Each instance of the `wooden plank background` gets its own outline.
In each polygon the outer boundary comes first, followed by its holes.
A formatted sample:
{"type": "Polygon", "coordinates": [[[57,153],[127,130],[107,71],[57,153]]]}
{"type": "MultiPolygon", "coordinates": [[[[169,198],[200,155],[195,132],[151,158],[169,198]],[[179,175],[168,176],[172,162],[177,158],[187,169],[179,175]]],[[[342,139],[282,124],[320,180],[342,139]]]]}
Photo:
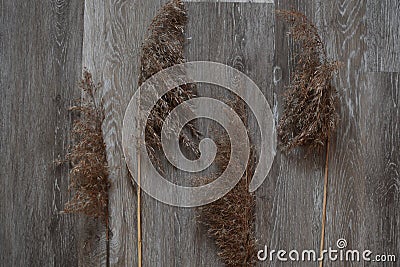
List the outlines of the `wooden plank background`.
{"type": "Polygon", "coordinates": [[[383,0],[379,1],[371,0],[366,0],[366,7],[367,10],[366,15],[367,23],[368,25],[366,35],[369,48],[367,54],[367,58],[366,62],[368,71],[389,72],[399,72],[400,60],[400,44],[399,40],[400,32],[400,20],[398,19],[400,10],[400,2],[396,0],[383,0]]]}
{"type": "MultiPolygon", "coordinates": [[[[139,66],[140,47],[151,20],[165,0],[106,1],[73,1],[63,0],[43,2],[3,0],[1,4],[0,49],[1,100],[0,107],[1,128],[0,135],[0,266],[7,266],[111,266],[137,266],[136,188],[132,184],[125,165],[121,145],[122,119],[127,105],[136,88],[139,66]],[[110,194],[110,241],[106,240],[106,228],[95,221],[77,216],[59,214],[68,196],[68,167],[56,167],[52,162],[64,156],[70,140],[69,132],[73,119],[67,110],[74,98],[79,97],[79,90],[75,87],[84,66],[92,72],[95,80],[104,83],[98,97],[104,100],[106,118],[103,126],[112,183],[110,194]]],[[[303,12],[317,24],[327,45],[329,55],[343,62],[343,67],[334,81],[340,92],[340,126],[332,138],[332,147],[330,152],[326,245],[334,248],[339,237],[348,240],[348,248],[400,255],[400,169],[399,58],[398,1],[350,0],[275,0],[275,4],[223,3],[186,3],[190,20],[185,33],[188,39],[185,53],[188,60],[210,60],[228,64],[244,72],[260,86],[278,119],[282,111],[282,95],[289,81],[293,45],[286,34],[288,25],[274,18],[274,9],[294,8],[303,12]]],[[[289,157],[278,152],[268,178],[257,192],[256,233],[259,248],[306,249],[319,250],[320,240],[325,155],[303,158],[299,152],[289,157]]],[[[222,266],[216,254],[216,247],[196,221],[194,210],[166,206],[143,193],[142,217],[143,237],[143,266],[222,266]]],[[[311,266],[307,263],[263,262],[259,266],[311,266]]],[[[361,266],[357,263],[330,262],[325,266],[361,266]]],[[[199,86],[204,93],[213,94],[211,88],[199,86]]],[[[398,266],[390,263],[375,266],[398,266]]]]}
{"type": "Polygon", "coordinates": [[[67,110],[74,99],[80,96],[75,86],[80,77],[82,62],[83,2],[59,0],[61,1],[1,1],[0,47],[1,91],[0,116],[1,120],[0,143],[1,162],[0,167],[0,259],[2,266],[77,266],[79,251],[82,247],[80,236],[80,222],[76,216],[66,216],[60,214],[68,195],[68,167],[56,167],[54,161],[64,157],[70,138],[71,118],[67,110]]]}

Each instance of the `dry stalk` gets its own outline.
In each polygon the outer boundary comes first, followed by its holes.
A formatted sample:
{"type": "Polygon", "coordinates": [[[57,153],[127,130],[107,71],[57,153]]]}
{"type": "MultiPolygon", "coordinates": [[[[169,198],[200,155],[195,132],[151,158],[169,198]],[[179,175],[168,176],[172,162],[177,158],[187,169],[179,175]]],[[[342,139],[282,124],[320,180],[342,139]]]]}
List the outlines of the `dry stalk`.
{"type": "Polygon", "coordinates": [[[70,162],[72,166],[70,173],[70,184],[69,188],[74,191],[74,195],[71,200],[66,203],[64,209],[64,213],[82,213],[91,217],[100,218],[106,223],[108,222],[108,191],[110,184],[108,178],[108,174],[106,154],[106,147],[104,142],[101,128],[104,117],[102,106],[96,103],[94,96],[95,91],[100,87],[92,81],[92,75],[85,69],[83,73],[83,77],[79,85],[85,96],[79,104],[70,108],[73,111],[78,111],[81,117],[73,124],[72,135],[74,140],[74,144],[66,156],[66,160],[70,162]]]}
{"type": "Polygon", "coordinates": [[[332,76],[340,66],[339,62],[328,60],[325,47],[315,25],[302,13],[295,11],[279,10],[276,14],[290,24],[290,33],[294,41],[298,42],[301,51],[295,56],[295,68],[291,83],[285,93],[285,106],[283,115],[279,122],[278,133],[281,139],[283,150],[288,151],[299,146],[306,146],[312,148],[319,147],[325,145],[329,134],[335,130],[338,122],[338,115],[335,107],[337,100],[337,91],[331,83],[332,76]]]}

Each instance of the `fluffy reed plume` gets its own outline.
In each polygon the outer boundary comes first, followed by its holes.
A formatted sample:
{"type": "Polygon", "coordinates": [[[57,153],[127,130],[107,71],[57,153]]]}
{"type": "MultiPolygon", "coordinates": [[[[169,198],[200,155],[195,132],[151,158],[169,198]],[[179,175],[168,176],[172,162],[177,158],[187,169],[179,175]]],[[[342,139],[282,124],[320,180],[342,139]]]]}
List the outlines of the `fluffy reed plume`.
{"type": "Polygon", "coordinates": [[[299,43],[300,49],[298,54],[295,58],[295,68],[291,83],[285,94],[285,107],[283,115],[279,122],[278,133],[282,142],[283,149],[287,151],[299,146],[306,146],[311,148],[315,148],[325,144],[330,132],[334,131],[338,121],[338,117],[335,105],[337,101],[337,90],[331,85],[331,80],[334,73],[340,66],[339,62],[335,61],[330,61],[327,57],[326,50],[321,38],[316,27],[304,14],[294,11],[279,10],[276,14],[290,24],[290,32],[293,40],[299,43]]]}
{"type": "MultiPolygon", "coordinates": [[[[249,192],[249,184],[254,173],[255,161],[255,156],[254,149],[252,146],[250,158],[245,174],[235,187],[222,198],[212,203],[199,208],[199,220],[207,229],[208,235],[214,239],[219,251],[218,254],[227,266],[254,266],[256,253],[254,232],[255,214],[255,195],[249,192]]],[[[210,182],[219,176],[226,168],[230,159],[230,146],[229,137],[225,134],[217,134],[216,141],[218,148],[218,152],[215,159],[219,172],[210,177],[205,178],[202,182],[210,182]]],[[[231,106],[244,122],[246,120],[246,111],[244,102],[235,101],[231,106]]]]}
{"type": "MultiPolygon", "coordinates": [[[[214,238],[219,249],[219,255],[228,266],[250,266],[254,263],[255,249],[255,241],[253,232],[254,222],[254,208],[255,200],[253,195],[248,192],[248,187],[254,164],[250,163],[246,174],[233,190],[221,199],[211,204],[200,208],[200,220],[208,229],[208,233],[214,238]]],[[[183,31],[187,21],[187,15],[183,3],[178,0],[173,0],[168,3],[160,10],[150,26],[148,36],[143,45],[141,60],[141,72],[139,80],[139,86],[157,72],[174,65],[183,63],[184,39],[183,31]]],[[[146,145],[153,162],[157,164],[160,170],[162,164],[158,157],[159,153],[162,149],[160,133],[165,119],[172,109],[181,103],[193,97],[194,85],[187,84],[170,91],[160,99],[150,114],[146,128],[146,145]]],[[[221,134],[217,141],[219,151],[215,161],[219,170],[223,171],[229,162],[230,146],[229,139],[221,134]]],[[[198,141],[199,133],[192,124],[188,124],[188,130],[180,135],[180,140],[183,145],[196,155],[198,155],[198,141]]],[[[246,115],[243,103],[234,105],[237,111],[244,119],[246,115]]],[[[200,182],[210,182],[215,176],[205,178],[200,182]]]]}
{"type": "MultiPolygon", "coordinates": [[[[187,17],[186,10],[181,0],[172,0],[162,7],[151,23],[148,32],[148,36],[145,40],[142,47],[141,66],[139,81],[139,87],[150,77],[160,71],[167,68],[184,62],[184,29],[187,23],[187,17]]],[[[157,155],[159,151],[162,151],[161,138],[161,130],[165,119],[172,110],[183,102],[193,97],[193,93],[194,85],[187,84],[182,86],[175,88],[164,95],[153,109],[147,122],[146,129],[146,145],[152,161],[161,168],[161,162],[157,155]]],[[[192,124],[187,124],[188,130],[180,135],[180,140],[183,145],[195,154],[199,154],[197,146],[192,140],[189,134],[199,135],[192,124]]]]}
{"type": "Polygon", "coordinates": [[[72,135],[74,139],[74,143],[66,158],[71,164],[72,168],[70,172],[70,190],[74,190],[74,195],[72,199],[64,205],[64,213],[82,213],[95,218],[100,218],[107,223],[108,211],[108,191],[110,184],[108,180],[108,174],[105,145],[103,138],[101,126],[104,118],[102,107],[95,102],[94,94],[98,87],[92,80],[92,75],[86,70],[84,70],[83,77],[80,83],[79,87],[83,90],[84,96],[83,100],[76,106],[71,107],[71,111],[78,111],[81,117],[73,125],[72,135]]]}
{"type": "MultiPolygon", "coordinates": [[[[181,0],[172,0],[162,7],[154,18],[148,30],[147,37],[142,45],[140,68],[139,87],[149,78],[162,70],[184,62],[184,29],[187,23],[187,16],[185,8],[181,0]]],[[[169,127],[164,122],[168,114],[177,106],[183,102],[193,97],[193,85],[185,85],[173,89],[168,92],[158,100],[157,104],[153,107],[148,118],[142,118],[146,120],[145,137],[145,141],[148,154],[152,162],[160,173],[164,173],[162,157],[163,153],[161,139],[161,131],[163,127],[169,127]]],[[[142,263],[141,218],[141,199],[140,176],[138,174],[137,201],[138,263],[140,267],[142,263]]],[[[180,143],[197,155],[199,153],[196,145],[189,136],[190,131],[196,135],[198,134],[193,125],[188,125],[189,131],[185,131],[179,135],[180,143]]],[[[145,92],[143,101],[149,101],[149,96],[154,92],[145,92]]]]}

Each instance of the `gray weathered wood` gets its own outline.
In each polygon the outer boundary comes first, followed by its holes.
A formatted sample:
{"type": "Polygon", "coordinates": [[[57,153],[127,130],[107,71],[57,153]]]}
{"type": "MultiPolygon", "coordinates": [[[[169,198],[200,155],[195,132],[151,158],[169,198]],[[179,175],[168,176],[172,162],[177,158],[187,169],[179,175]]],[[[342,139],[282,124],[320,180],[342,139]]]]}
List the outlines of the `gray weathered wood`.
{"type": "Polygon", "coordinates": [[[102,99],[105,111],[105,119],[103,125],[103,130],[107,151],[107,158],[109,166],[111,186],[109,194],[109,244],[107,244],[105,231],[101,232],[102,244],[106,245],[101,252],[101,266],[116,265],[120,266],[136,266],[137,245],[136,240],[136,220],[135,195],[132,189],[123,158],[120,140],[124,108],[129,100],[134,88],[134,82],[130,81],[134,76],[136,63],[129,56],[130,49],[136,44],[134,36],[125,36],[131,29],[125,21],[131,14],[132,3],[125,1],[117,3],[116,1],[85,1],[85,14],[84,18],[85,28],[83,51],[83,65],[93,72],[94,78],[103,85],[97,98],[102,99]]]}
{"type": "MultiPolygon", "coordinates": [[[[92,73],[94,82],[104,83],[103,78],[103,66],[105,59],[97,54],[100,51],[104,51],[105,45],[105,14],[104,6],[95,1],[84,1],[84,29],[82,55],[82,66],[92,73]]],[[[88,233],[86,243],[89,243],[89,248],[82,251],[79,258],[81,266],[95,265],[98,266],[107,266],[109,261],[109,243],[107,240],[107,229],[102,225],[96,224],[92,229],[92,231],[88,233]]],[[[105,141],[108,153],[110,145],[104,133],[104,127],[103,128],[103,137],[105,141]]],[[[109,158],[109,154],[107,153],[108,164],[112,167],[113,160],[109,158]]],[[[113,169],[110,169],[110,181],[113,177],[113,169]]],[[[108,102],[104,100],[104,108],[107,107],[108,102]]],[[[112,229],[109,225],[110,230],[109,234],[112,238],[112,229]]],[[[100,95],[95,96],[100,100],[102,96],[100,95]]],[[[104,116],[109,117],[108,113],[106,111],[104,116]]],[[[107,121],[105,121],[103,126],[106,126],[107,121]]],[[[101,91],[105,90],[103,85],[101,91]]]]}
{"type": "MultiPolygon", "coordinates": [[[[344,237],[348,243],[348,248],[355,249],[363,249],[366,245],[365,217],[367,216],[366,203],[368,197],[366,193],[366,180],[363,174],[364,157],[363,150],[363,142],[368,141],[361,138],[360,119],[366,111],[361,109],[360,97],[365,91],[363,85],[365,81],[364,77],[363,60],[366,50],[366,44],[361,37],[365,32],[365,20],[366,10],[365,1],[359,0],[348,1],[345,5],[333,0],[331,1],[324,1],[321,5],[323,17],[323,23],[326,27],[326,32],[324,37],[327,41],[329,54],[345,63],[334,82],[340,93],[340,124],[336,133],[332,135],[331,144],[328,195],[325,248],[331,247],[335,249],[337,240],[344,237]]],[[[325,261],[330,266],[343,266],[342,262],[333,263],[325,261]]],[[[359,266],[359,263],[349,262],[345,266],[359,266]]]]}
{"type": "Polygon", "coordinates": [[[359,178],[365,180],[366,188],[365,210],[364,221],[359,223],[364,227],[365,247],[377,254],[396,254],[397,263],[386,263],[386,266],[398,266],[400,247],[400,155],[399,145],[400,139],[400,77],[398,73],[378,73],[369,74],[363,87],[364,91],[360,95],[360,104],[362,112],[359,123],[362,143],[362,160],[363,170],[359,178]]]}
{"type": "Polygon", "coordinates": [[[0,52],[0,70],[1,80],[0,117],[1,121],[0,140],[0,266],[76,266],[78,262],[78,236],[77,216],[59,214],[68,198],[68,166],[57,167],[53,162],[64,157],[68,147],[71,118],[67,110],[73,99],[79,96],[79,90],[75,87],[81,72],[81,57],[83,26],[83,1],[1,1],[0,52]]]}
{"type": "Polygon", "coordinates": [[[400,11],[400,2],[397,0],[382,0],[378,1],[374,0],[367,0],[366,3],[367,13],[366,20],[367,29],[366,36],[368,46],[368,50],[366,64],[367,70],[369,71],[400,72],[400,19],[399,15],[400,11]]]}
{"type": "MultiPolygon", "coordinates": [[[[365,111],[361,110],[359,97],[363,92],[364,75],[363,60],[366,50],[366,44],[361,37],[365,32],[365,20],[366,10],[365,1],[355,0],[342,5],[336,1],[325,1],[322,5],[323,23],[326,27],[326,33],[324,37],[327,41],[329,53],[337,59],[345,63],[338,76],[335,83],[340,93],[340,124],[337,132],[332,136],[331,145],[328,194],[325,248],[331,247],[335,249],[337,240],[343,238],[347,240],[349,248],[353,249],[364,248],[366,244],[365,227],[366,206],[365,201],[368,197],[366,193],[366,182],[362,174],[363,159],[361,134],[359,126],[359,119],[365,111]]],[[[328,265],[343,266],[343,263],[333,263],[325,261],[328,265]]],[[[359,263],[349,262],[345,266],[359,266],[359,263]]]]}
{"type": "MultiPolygon", "coordinates": [[[[399,252],[398,240],[399,232],[398,196],[399,166],[399,111],[398,102],[399,91],[398,74],[372,74],[364,71],[367,48],[364,37],[366,31],[365,18],[367,9],[365,1],[355,0],[342,3],[331,1],[321,1],[321,6],[323,17],[323,23],[326,27],[325,38],[328,43],[329,54],[342,61],[344,65],[335,81],[340,93],[340,114],[341,120],[339,128],[332,138],[332,149],[330,155],[330,175],[326,237],[326,246],[336,248],[336,241],[340,238],[346,239],[348,244],[347,249],[371,250],[376,254],[383,253],[394,254],[399,252]]],[[[325,263],[331,266],[360,266],[358,262],[325,263]]],[[[378,49],[384,54],[392,50],[386,47],[378,49]]],[[[398,266],[386,262],[385,266],[398,266]]],[[[375,34],[376,41],[381,37],[375,34]]]]}
{"type": "MultiPolygon", "coordinates": [[[[298,150],[289,155],[285,155],[279,151],[269,177],[257,193],[258,201],[256,235],[259,239],[260,250],[266,245],[271,249],[283,249],[287,250],[296,249],[300,250],[309,249],[319,250],[321,224],[323,187],[324,155],[323,149],[319,155],[309,155],[306,159],[304,153],[298,150]]],[[[275,35],[274,74],[274,110],[277,121],[283,112],[283,95],[286,87],[290,81],[290,76],[293,69],[293,52],[294,45],[287,35],[288,30],[288,24],[280,19],[276,18],[275,35]]],[[[296,9],[306,14],[316,24],[318,11],[314,7],[310,1],[275,1],[276,9],[296,9]]],[[[288,263],[275,262],[264,262],[259,266],[286,266],[288,263]]],[[[310,262],[296,262],[294,266],[310,266],[310,262]]]]}
{"type": "MultiPolygon", "coordinates": [[[[271,85],[272,81],[273,37],[273,5],[268,4],[228,3],[185,3],[188,11],[189,21],[185,34],[187,41],[185,56],[188,61],[205,60],[220,62],[234,67],[244,72],[258,83],[272,104],[272,90],[271,85]],[[262,27],[252,27],[253,24],[262,25],[262,27]]],[[[144,266],[223,266],[217,255],[217,250],[213,240],[207,237],[206,230],[196,220],[196,209],[186,209],[173,207],[163,204],[144,194],[143,199],[143,262],[144,266]]],[[[216,93],[217,88],[207,85],[198,85],[198,94],[212,96],[223,101],[229,94],[220,91],[216,93]]],[[[205,133],[208,123],[199,121],[201,131],[205,133]]],[[[178,177],[176,182],[183,183],[188,177],[178,177]]],[[[172,169],[168,174],[172,177],[177,176],[172,169]]]]}
{"type": "MultiPolygon", "coordinates": [[[[1,1],[0,52],[1,65],[0,134],[0,266],[48,265],[67,266],[137,266],[136,190],[131,183],[122,153],[121,142],[122,119],[128,102],[136,89],[139,67],[140,47],[152,18],[166,0],[148,1],[85,1],[85,9],[82,2],[64,1],[38,2],[1,1]],[[72,117],[66,110],[79,93],[75,86],[80,77],[82,66],[88,67],[95,80],[104,84],[97,97],[103,99],[106,114],[104,130],[112,183],[110,194],[110,240],[107,244],[105,227],[92,220],[59,213],[67,200],[68,166],[56,167],[52,161],[63,158],[67,150],[72,117]]],[[[320,28],[330,56],[343,62],[343,66],[334,82],[340,93],[340,122],[337,132],[332,135],[329,168],[328,207],[325,246],[335,248],[337,239],[346,238],[349,249],[369,249],[378,254],[396,254],[400,258],[399,221],[400,156],[399,148],[399,112],[400,78],[398,73],[370,73],[366,71],[399,71],[397,2],[393,0],[378,1],[368,0],[337,1],[333,0],[275,0],[276,5],[239,3],[186,3],[190,20],[185,33],[188,39],[185,52],[187,60],[212,60],[233,66],[246,73],[261,87],[274,111],[275,118],[279,118],[282,112],[284,86],[289,83],[293,45],[286,36],[287,24],[273,17],[274,8],[296,8],[306,13],[320,28]]],[[[319,249],[322,211],[324,153],[305,159],[298,150],[291,157],[278,153],[269,176],[257,192],[256,235],[259,250],[266,244],[270,249],[319,249]]],[[[170,207],[155,200],[143,193],[142,214],[143,246],[143,266],[222,266],[213,243],[205,234],[205,229],[196,222],[194,210],[170,207]]],[[[279,263],[262,262],[259,266],[315,266],[309,263],[279,263]]],[[[199,86],[199,93],[221,98],[213,87],[199,86]]],[[[324,266],[360,266],[364,263],[326,262],[324,266]]],[[[250,127],[256,128],[250,115],[250,127]]],[[[397,266],[389,263],[375,266],[397,266]]],[[[257,130],[252,132],[257,143],[257,130]]]]}
{"type": "MultiPolygon", "coordinates": [[[[137,247],[136,190],[131,183],[123,156],[121,141],[122,122],[126,107],[138,84],[139,58],[141,46],[145,36],[146,30],[160,5],[160,1],[110,1],[86,1],[85,12],[85,27],[83,57],[83,65],[89,68],[94,74],[94,79],[101,81],[103,85],[102,89],[98,97],[103,99],[105,111],[105,119],[103,127],[107,149],[107,156],[109,164],[111,184],[109,205],[110,219],[109,264],[115,266],[137,266],[137,247]]],[[[145,208],[142,216],[146,216],[145,208]]]]}

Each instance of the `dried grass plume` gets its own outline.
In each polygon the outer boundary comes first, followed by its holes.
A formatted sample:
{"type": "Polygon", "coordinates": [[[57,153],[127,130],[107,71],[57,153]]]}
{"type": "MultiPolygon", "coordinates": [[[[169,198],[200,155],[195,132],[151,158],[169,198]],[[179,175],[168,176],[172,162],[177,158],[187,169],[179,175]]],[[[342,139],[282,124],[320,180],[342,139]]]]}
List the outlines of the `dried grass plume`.
{"type": "MultiPolygon", "coordinates": [[[[255,217],[255,195],[249,192],[249,185],[253,175],[256,164],[255,159],[255,149],[251,146],[250,153],[250,157],[245,174],[234,188],[219,200],[199,208],[199,220],[205,226],[210,237],[214,239],[218,249],[218,254],[223,261],[228,266],[254,266],[256,258],[256,243],[254,231],[255,217]]],[[[216,133],[215,139],[218,148],[218,152],[215,159],[218,170],[212,177],[205,178],[203,182],[210,182],[219,176],[226,168],[230,160],[231,155],[229,138],[226,134],[216,133]]],[[[230,104],[245,124],[247,115],[244,103],[237,100],[230,104]]],[[[234,163],[236,159],[232,159],[234,163]]],[[[235,165],[239,167],[239,163],[235,165]]]]}
{"type": "Polygon", "coordinates": [[[108,219],[108,190],[110,186],[108,178],[108,174],[106,154],[106,149],[102,133],[102,123],[104,118],[102,106],[95,101],[94,93],[100,86],[95,84],[92,79],[92,75],[85,69],[79,87],[83,92],[84,96],[78,105],[71,107],[72,111],[79,112],[80,118],[73,124],[72,135],[74,143],[66,157],[72,166],[70,173],[70,184],[69,188],[74,192],[72,199],[64,205],[64,213],[81,213],[96,218],[100,218],[106,223],[108,219]]]}
{"type": "MultiPolygon", "coordinates": [[[[150,77],[160,71],[169,67],[179,64],[184,63],[184,29],[188,20],[186,10],[181,0],[172,0],[162,7],[154,18],[148,30],[147,37],[142,46],[140,77],[139,78],[139,87],[150,77]]],[[[175,107],[194,96],[193,90],[196,88],[193,84],[186,84],[171,90],[160,99],[152,110],[147,122],[146,129],[146,146],[150,157],[152,161],[162,173],[162,164],[159,157],[162,150],[161,139],[161,131],[166,117],[175,107]]],[[[186,124],[187,131],[180,134],[180,140],[181,144],[196,155],[199,153],[197,146],[192,140],[191,134],[195,136],[200,135],[192,124],[186,124]]]]}
{"type": "Polygon", "coordinates": [[[290,33],[292,37],[299,45],[299,52],[295,58],[295,69],[288,89],[285,93],[285,106],[283,115],[279,121],[278,132],[282,142],[283,149],[287,151],[299,146],[305,146],[311,148],[315,148],[325,144],[330,133],[335,130],[338,122],[338,115],[335,107],[337,100],[337,91],[331,83],[332,76],[340,65],[338,61],[332,61],[328,59],[325,47],[316,27],[304,14],[296,11],[279,10],[276,14],[290,24],[290,33]]]}

